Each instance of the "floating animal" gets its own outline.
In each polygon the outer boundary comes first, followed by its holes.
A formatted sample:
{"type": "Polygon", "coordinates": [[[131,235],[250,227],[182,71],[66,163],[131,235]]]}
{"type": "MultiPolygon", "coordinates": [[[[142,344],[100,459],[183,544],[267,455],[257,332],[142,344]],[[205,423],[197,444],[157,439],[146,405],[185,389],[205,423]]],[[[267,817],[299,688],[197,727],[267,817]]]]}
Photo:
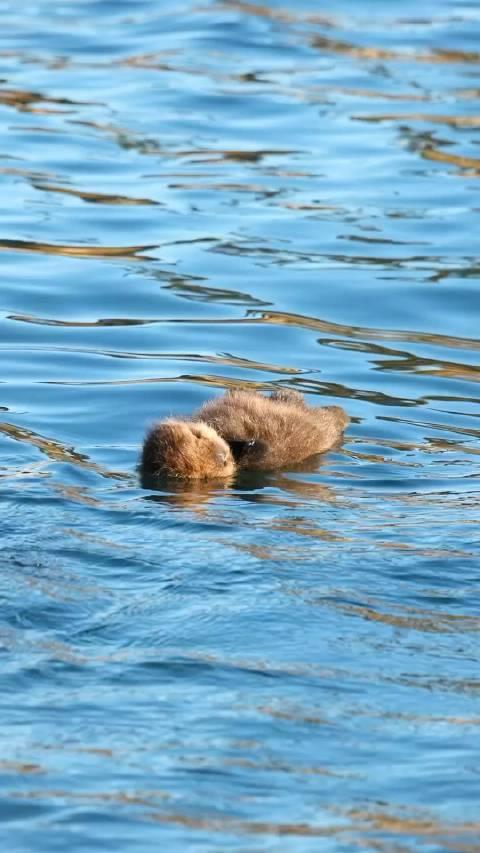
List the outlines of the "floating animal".
{"type": "Polygon", "coordinates": [[[295,465],[311,456],[331,449],[340,439],[349,421],[348,415],[339,406],[309,407],[300,393],[290,390],[275,391],[269,398],[252,391],[234,390],[208,401],[188,420],[169,419],[154,425],[147,435],[143,447],[140,465],[143,476],[191,479],[223,479],[231,477],[238,469],[271,470],[295,465]]]}

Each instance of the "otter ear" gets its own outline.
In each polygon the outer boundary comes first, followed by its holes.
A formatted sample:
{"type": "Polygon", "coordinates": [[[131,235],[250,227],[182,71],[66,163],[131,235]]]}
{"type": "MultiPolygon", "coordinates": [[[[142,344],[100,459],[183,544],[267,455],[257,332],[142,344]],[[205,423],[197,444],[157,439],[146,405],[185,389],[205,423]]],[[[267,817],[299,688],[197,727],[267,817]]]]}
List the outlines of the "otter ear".
{"type": "Polygon", "coordinates": [[[248,440],[229,440],[228,442],[233,456],[236,462],[240,462],[245,455],[252,453],[256,454],[264,448],[264,443],[255,439],[248,440]]]}

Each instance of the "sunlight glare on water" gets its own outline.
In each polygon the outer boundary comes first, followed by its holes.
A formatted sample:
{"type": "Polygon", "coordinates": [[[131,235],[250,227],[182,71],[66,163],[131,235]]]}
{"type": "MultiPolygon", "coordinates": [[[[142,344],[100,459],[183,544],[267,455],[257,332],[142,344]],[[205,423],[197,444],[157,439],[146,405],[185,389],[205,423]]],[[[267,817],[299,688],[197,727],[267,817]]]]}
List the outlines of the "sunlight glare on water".
{"type": "Polygon", "coordinates": [[[32,0],[19,4],[1,3],[0,76],[0,248],[2,275],[0,310],[1,650],[1,849],[16,851],[276,850],[478,851],[479,819],[479,353],[480,6],[471,2],[277,2],[142,0],[32,0]],[[141,489],[136,466],[144,429],[157,418],[190,413],[211,395],[233,387],[300,390],[311,404],[341,404],[352,418],[342,447],[292,471],[242,475],[233,483],[141,489]]]}

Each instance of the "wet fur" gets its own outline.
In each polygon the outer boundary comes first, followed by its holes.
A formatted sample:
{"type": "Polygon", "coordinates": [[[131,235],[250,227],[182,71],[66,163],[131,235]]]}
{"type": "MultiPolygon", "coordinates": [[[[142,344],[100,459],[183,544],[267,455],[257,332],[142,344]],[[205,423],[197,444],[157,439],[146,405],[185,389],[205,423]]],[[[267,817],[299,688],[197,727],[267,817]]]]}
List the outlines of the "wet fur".
{"type": "Polygon", "coordinates": [[[284,390],[276,392],[269,397],[247,391],[235,390],[205,403],[194,415],[194,419],[208,423],[232,448],[238,467],[259,470],[272,470],[293,465],[315,454],[323,453],[333,447],[341,437],[350,419],[339,406],[315,407],[307,406],[302,395],[294,391],[284,390]]]}
{"type": "Polygon", "coordinates": [[[140,463],[140,469],[143,481],[149,478],[176,478],[198,480],[230,477],[235,472],[235,463],[228,445],[208,424],[170,419],[153,426],[145,438],[140,463]]]}
{"type": "Polygon", "coordinates": [[[170,419],[153,426],[145,438],[140,463],[142,479],[171,477],[191,480],[230,479],[237,469],[270,470],[291,466],[313,455],[325,452],[338,442],[349,420],[344,410],[337,406],[309,407],[300,393],[286,389],[274,392],[269,398],[250,391],[233,391],[205,403],[189,421],[170,419]]]}

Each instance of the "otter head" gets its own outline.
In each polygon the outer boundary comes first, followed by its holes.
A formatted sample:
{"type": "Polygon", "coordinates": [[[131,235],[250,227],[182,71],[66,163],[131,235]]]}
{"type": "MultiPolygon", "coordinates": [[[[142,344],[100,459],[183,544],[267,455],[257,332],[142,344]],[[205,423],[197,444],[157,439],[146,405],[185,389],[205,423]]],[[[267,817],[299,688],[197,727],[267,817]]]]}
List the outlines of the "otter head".
{"type": "Polygon", "coordinates": [[[155,425],[145,439],[141,460],[142,474],[157,477],[171,477],[194,480],[228,478],[235,472],[235,463],[229,447],[213,428],[202,422],[190,422],[171,419],[155,425]]]}

